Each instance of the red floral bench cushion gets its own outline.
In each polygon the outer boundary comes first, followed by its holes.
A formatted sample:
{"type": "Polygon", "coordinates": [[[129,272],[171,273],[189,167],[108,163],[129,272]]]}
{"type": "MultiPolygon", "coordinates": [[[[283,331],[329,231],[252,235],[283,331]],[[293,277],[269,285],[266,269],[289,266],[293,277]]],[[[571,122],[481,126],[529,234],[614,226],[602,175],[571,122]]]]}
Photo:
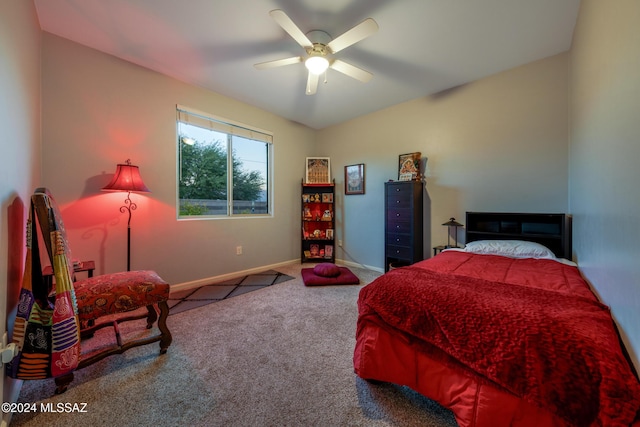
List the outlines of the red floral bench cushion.
{"type": "Polygon", "coordinates": [[[115,273],[103,275],[76,282],[74,286],[78,309],[78,316],[80,320],[93,320],[106,315],[129,311],[167,300],[170,292],[170,285],[160,278],[154,271],[148,270],[115,273]]]}

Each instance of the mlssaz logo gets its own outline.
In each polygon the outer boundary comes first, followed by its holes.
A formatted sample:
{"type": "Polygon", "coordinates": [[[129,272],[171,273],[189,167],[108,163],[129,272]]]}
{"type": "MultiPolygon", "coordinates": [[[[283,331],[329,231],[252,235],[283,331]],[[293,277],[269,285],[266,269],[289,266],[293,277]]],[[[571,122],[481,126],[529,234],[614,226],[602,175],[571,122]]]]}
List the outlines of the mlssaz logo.
{"type": "Polygon", "coordinates": [[[86,408],[87,408],[87,403],[80,403],[60,402],[56,403],[50,402],[44,403],[40,402],[40,412],[61,413],[84,413],[88,412],[86,408]]]}

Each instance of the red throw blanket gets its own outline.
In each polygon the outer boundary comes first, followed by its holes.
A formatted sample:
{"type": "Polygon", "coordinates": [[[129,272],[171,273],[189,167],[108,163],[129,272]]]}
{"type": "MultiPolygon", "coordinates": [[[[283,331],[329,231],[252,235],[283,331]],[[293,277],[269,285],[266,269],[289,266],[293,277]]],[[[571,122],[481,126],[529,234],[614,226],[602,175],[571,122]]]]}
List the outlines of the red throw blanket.
{"type": "Polygon", "coordinates": [[[358,300],[359,316],[377,315],[387,324],[415,339],[422,351],[472,375],[480,381],[487,381],[551,412],[573,425],[585,426],[590,425],[615,426],[630,425],[640,408],[640,386],[622,353],[608,308],[594,299],[541,288],[430,271],[413,266],[390,271],[362,289],[358,300]]]}

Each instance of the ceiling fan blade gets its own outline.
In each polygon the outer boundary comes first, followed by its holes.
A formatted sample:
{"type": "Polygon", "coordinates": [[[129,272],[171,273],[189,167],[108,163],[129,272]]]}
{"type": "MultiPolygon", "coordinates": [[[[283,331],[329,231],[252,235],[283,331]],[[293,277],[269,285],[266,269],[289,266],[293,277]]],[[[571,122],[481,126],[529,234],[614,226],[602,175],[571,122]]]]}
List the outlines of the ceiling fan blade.
{"type": "Polygon", "coordinates": [[[309,72],[308,75],[308,79],[306,88],[305,93],[307,95],[312,95],[316,93],[319,79],[319,75],[309,72]]]}
{"type": "Polygon", "coordinates": [[[270,12],[271,17],[299,44],[305,49],[313,47],[313,44],[308,38],[286,14],[284,11],[277,9],[270,12]]]}
{"type": "Polygon", "coordinates": [[[254,64],[255,69],[265,69],[283,66],[302,62],[304,58],[297,56],[299,57],[294,57],[277,60],[270,61],[254,64]]]}
{"type": "Polygon", "coordinates": [[[365,83],[369,81],[373,76],[370,72],[361,69],[343,61],[335,59],[330,66],[331,68],[353,78],[365,83]]]}
{"type": "Polygon", "coordinates": [[[333,40],[327,45],[331,52],[335,53],[364,39],[375,33],[379,27],[375,20],[368,18],[362,22],[333,40]]]}

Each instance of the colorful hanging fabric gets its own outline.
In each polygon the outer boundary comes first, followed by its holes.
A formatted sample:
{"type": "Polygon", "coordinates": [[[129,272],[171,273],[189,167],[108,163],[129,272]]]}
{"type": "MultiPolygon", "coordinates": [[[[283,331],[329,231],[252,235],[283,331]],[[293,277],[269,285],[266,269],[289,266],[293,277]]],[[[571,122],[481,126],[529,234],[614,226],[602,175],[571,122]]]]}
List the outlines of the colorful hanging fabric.
{"type": "Polygon", "coordinates": [[[37,189],[32,197],[27,224],[27,250],[23,280],[12,340],[17,345],[19,352],[7,366],[7,376],[24,380],[57,377],[73,371],[78,365],[80,354],[80,332],[73,282],[73,270],[70,262],[71,258],[64,227],[56,205],[50,193],[45,189],[37,189]],[[55,289],[47,289],[47,283],[43,277],[36,223],[38,224],[55,277],[55,289]]]}

